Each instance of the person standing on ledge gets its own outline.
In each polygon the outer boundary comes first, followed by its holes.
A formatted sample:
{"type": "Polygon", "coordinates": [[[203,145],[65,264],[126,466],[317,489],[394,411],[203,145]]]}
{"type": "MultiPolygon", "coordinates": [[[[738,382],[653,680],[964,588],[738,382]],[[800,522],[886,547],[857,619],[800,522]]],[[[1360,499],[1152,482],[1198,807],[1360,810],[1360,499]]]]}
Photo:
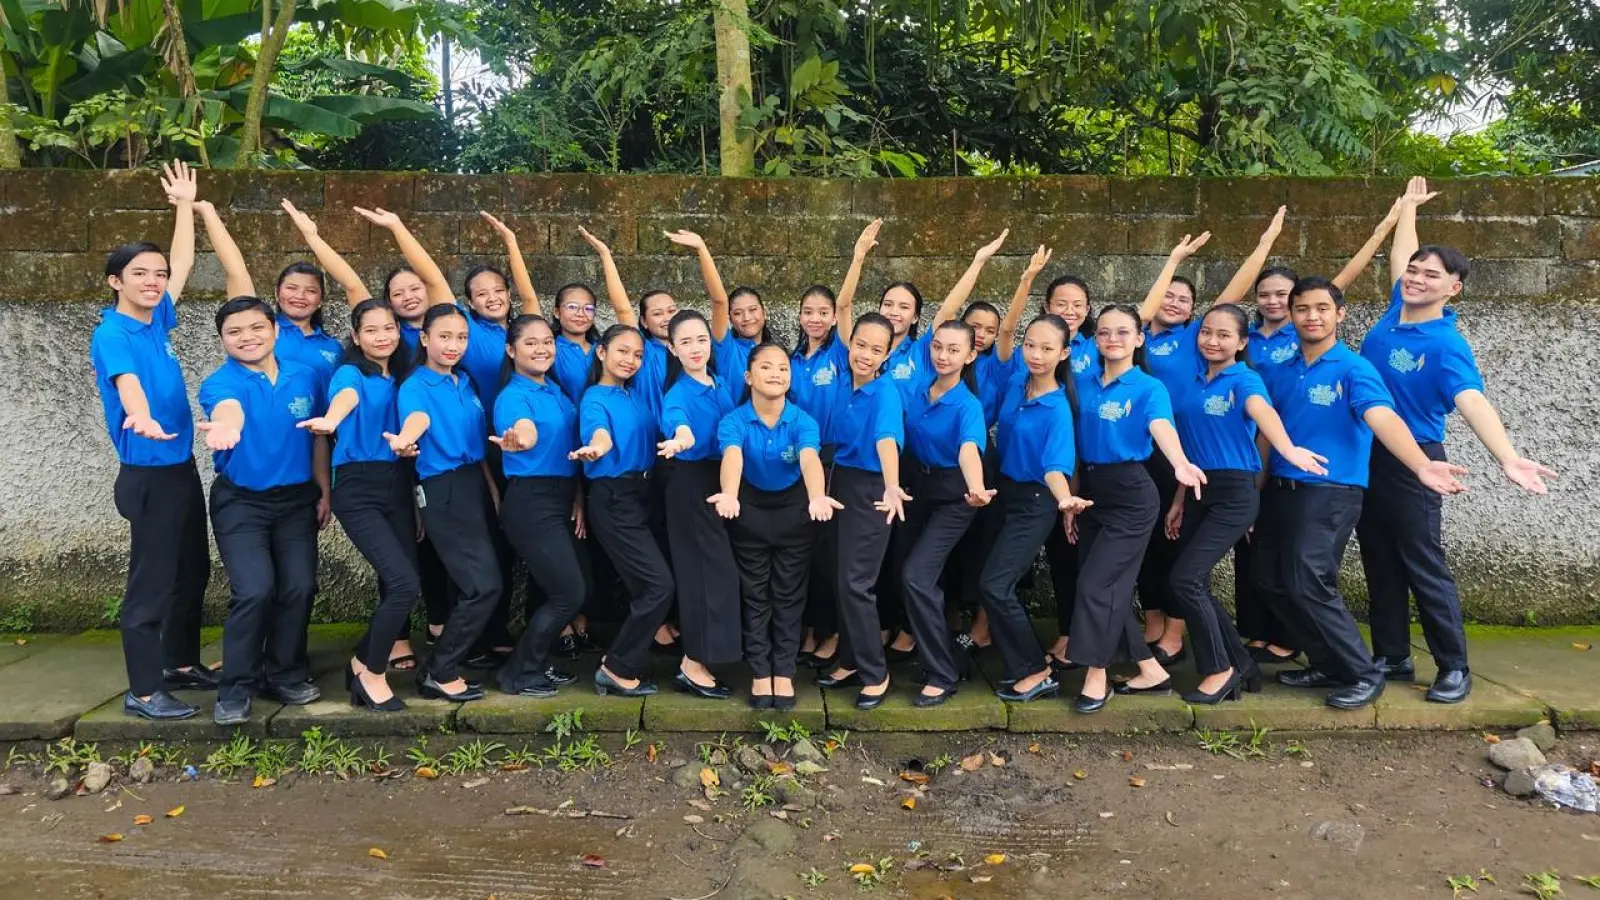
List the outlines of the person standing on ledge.
{"type": "MultiPolygon", "coordinates": [[[[1390,260],[1392,288],[1389,308],[1363,341],[1360,354],[1376,368],[1395,400],[1395,408],[1430,460],[1444,460],[1445,418],[1456,408],[1511,482],[1536,495],[1548,492],[1543,479],[1556,473],[1518,455],[1497,412],[1484,395],[1484,384],[1470,346],[1455,326],[1456,313],[1446,305],[1460,293],[1468,273],[1468,258],[1454,247],[1420,246],[1416,229],[1416,208],[1434,197],[1423,178],[1413,178],[1400,201],[1390,260]]],[[[1438,703],[1460,703],[1470,694],[1471,682],[1459,594],[1443,550],[1441,534],[1442,500],[1384,448],[1376,447],[1371,456],[1369,495],[1357,528],[1368,591],[1375,662],[1390,680],[1413,681],[1416,673],[1410,657],[1408,593],[1414,594],[1425,640],[1439,670],[1425,698],[1438,703]]]]}
{"type": "Polygon", "coordinates": [[[200,663],[200,629],[203,598],[210,574],[203,493],[193,454],[193,425],[183,373],[167,335],[177,326],[175,306],[193,266],[195,177],[183,162],[163,167],[161,184],[176,209],[170,266],[156,245],[143,241],[120,246],[107,257],[105,276],[115,304],[104,312],[90,342],[90,356],[109,434],[120,463],[114,490],[115,508],[130,524],[131,540],[127,584],[118,616],[130,688],[123,701],[127,715],[160,720],[188,719],[199,710],[169,693],[169,689],[216,689],[216,675],[200,663]]]}

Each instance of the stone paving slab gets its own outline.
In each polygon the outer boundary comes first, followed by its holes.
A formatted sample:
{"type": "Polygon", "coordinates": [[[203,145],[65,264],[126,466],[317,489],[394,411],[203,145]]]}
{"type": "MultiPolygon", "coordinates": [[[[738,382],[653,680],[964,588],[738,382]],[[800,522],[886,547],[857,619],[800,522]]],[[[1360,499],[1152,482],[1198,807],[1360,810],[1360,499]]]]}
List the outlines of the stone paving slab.
{"type": "MultiPolygon", "coordinates": [[[[1077,713],[1072,706],[1081,689],[1085,673],[1080,670],[1061,676],[1062,689],[1057,696],[1023,703],[999,701],[1007,712],[1006,730],[1016,733],[1091,733],[1145,731],[1182,731],[1191,727],[1193,718],[1186,705],[1176,697],[1116,697],[1101,711],[1088,715],[1077,713]]],[[[991,649],[978,653],[974,667],[992,685],[997,685],[1003,676],[1003,668],[998,651],[991,649]]],[[[1113,676],[1131,674],[1131,667],[1117,667],[1112,670],[1113,676]]],[[[1044,629],[1053,635],[1054,622],[1044,629]]]]}
{"type": "Polygon", "coordinates": [[[0,637],[0,667],[26,659],[64,640],[66,636],[60,635],[7,634],[0,637]]]}
{"type": "MultiPolygon", "coordinates": [[[[1506,626],[1468,626],[1469,661],[1474,677],[1474,699],[1486,680],[1505,687],[1516,696],[1534,699],[1553,713],[1553,722],[1562,729],[1587,730],[1600,729],[1600,627],[1523,628],[1506,626]]],[[[1418,636],[1413,643],[1421,649],[1425,646],[1418,636]]]]}
{"type": "Polygon", "coordinates": [[[761,723],[766,722],[787,726],[793,720],[814,733],[821,732],[828,724],[822,691],[814,684],[809,669],[801,673],[795,679],[796,708],[790,711],[756,710],[749,707],[749,675],[746,671],[719,672],[719,677],[734,691],[727,700],[718,701],[702,699],[675,690],[670,681],[660,680],[661,692],[645,699],[643,705],[643,728],[648,731],[701,732],[762,732],[761,723]]]}
{"type": "Polygon", "coordinates": [[[641,727],[644,699],[597,694],[593,686],[593,676],[599,665],[599,656],[586,655],[577,660],[554,660],[556,667],[579,676],[577,683],[561,689],[556,698],[536,699],[507,695],[499,690],[491,673],[483,673],[487,695],[483,700],[462,704],[455,717],[455,724],[458,729],[488,734],[541,734],[557,713],[583,709],[583,726],[586,731],[620,732],[641,727]]]}
{"type": "Polygon", "coordinates": [[[1425,698],[1426,691],[1436,674],[1436,664],[1429,654],[1420,652],[1413,655],[1417,673],[1417,683],[1390,682],[1376,706],[1377,727],[1386,729],[1467,730],[1518,727],[1534,724],[1546,718],[1549,712],[1546,704],[1534,697],[1506,687],[1481,674],[1475,674],[1472,693],[1460,704],[1443,704],[1428,702],[1425,698]]]}
{"type": "Polygon", "coordinates": [[[52,740],[72,734],[73,725],[81,715],[127,692],[127,677],[121,651],[120,636],[116,631],[103,630],[88,632],[55,642],[49,648],[5,667],[6,693],[0,704],[0,740],[52,740]]]}
{"type": "Polygon", "coordinates": [[[891,682],[887,697],[882,705],[872,711],[861,711],[854,706],[860,688],[839,688],[823,691],[828,728],[858,731],[935,732],[1004,729],[1007,723],[1005,704],[996,697],[990,684],[976,671],[973,679],[959,684],[955,695],[940,706],[925,709],[912,706],[912,698],[921,692],[922,686],[918,681],[920,670],[914,664],[891,666],[891,682]]]}
{"type": "MultiPolygon", "coordinates": [[[[231,736],[233,730],[216,726],[212,720],[216,699],[215,691],[176,691],[174,696],[200,708],[199,714],[187,720],[157,722],[130,716],[123,712],[123,694],[119,694],[100,706],[84,714],[73,726],[73,736],[80,741],[116,741],[120,742],[157,741],[179,742],[225,740],[231,736]]],[[[267,720],[282,704],[258,699],[254,703],[253,720],[238,729],[254,738],[265,737],[267,720]]],[[[207,629],[202,635],[201,659],[214,666],[220,658],[220,629],[207,629]]]]}

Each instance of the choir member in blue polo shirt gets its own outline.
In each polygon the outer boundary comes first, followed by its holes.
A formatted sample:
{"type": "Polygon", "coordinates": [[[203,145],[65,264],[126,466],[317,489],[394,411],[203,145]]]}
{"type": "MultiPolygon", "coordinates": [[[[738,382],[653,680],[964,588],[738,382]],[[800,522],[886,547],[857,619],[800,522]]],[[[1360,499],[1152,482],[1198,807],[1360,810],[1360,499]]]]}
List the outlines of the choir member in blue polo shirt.
{"type": "Polygon", "coordinates": [[[1393,400],[1374,367],[1338,339],[1337,329],[1345,314],[1343,291],[1325,278],[1301,278],[1291,295],[1291,310],[1301,347],[1298,358],[1268,371],[1266,382],[1280,417],[1295,442],[1327,460],[1325,475],[1303,471],[1274,449],[1269,460],[1269,478],[1256,528],[1258,575],[1269,601],[1277,608],[1296,645],[1306,650],[1310,668],[1279,673],[1278,680],[1289,686],[1335,688],[1325,699],[1329,706],[1351,710],[1371,704],[1384,692],[1384,669],[1373,660],[1337,587],[1338,566],[1361,511],[1372,441],[1375,436],[1431,490],[1446,494],[1465,490],[1453,477],[1464,469],[1427,458],[1393,408],[1393,400]]]}
{"type": "Polygon", "coordinates": [[[817,682],[823,687],[861,686],[855,705],[864,710],[879,707],[886,696],[889,680],[874,591],[890,538],[890,524],[896,519],[904,520],[904,504],[909,498],[899,484],[900,454],[904,439],[903,409],[898,391],[888,379],[880,377],[893,337],[893,325],[877,312],[861,315],[852,329],[848,378],[835,388],[843,397],[837,400],[832,419],[833,439],[837,447],[829,493],[844,505],[837,518],[837,565],[834,573],[839,610],[840,646],[836,668],[817,682]]]}
{"type": "Polygon", "coordinates": [[[577,462],[571,457],[577,446],[577,409],[550,377],[556,360],[555,335],[549,323],[539,316],[521,315],[510,322],[506,349],[513,367],[497,397],[494,413],[495,442],[502,449],[501,461],[508,484],[500,511],[505,534],[544,596],[544,602],[529,610],[528,624],[513,652],[498,671],[499,686],[508,694],[539,698],[555,696],[559,687],[576,682],[576,677],[552,666],[548,659],[565,625],[580,611],[586,595],[584,562],[576,538],[583,521],[577,462]]]}
{"type": "Polygon", "coordinates": [[[907,505],[907,520],[896,530],[891,553],[894,565],[900,568],[906,618],[927,683],[912,703],[919,708],[943,704],[955,691],[959,673],[946,621],[944,592],[939,583],[945,563],[970,526],[977,508],[987,505],[995,492],[986,488],[982,454],[988,440],[983,408],[976,394],[972,368],[976,354],[972,327],[953,319],[940,324],[930,334],[931,379],[924,378],[925,388],[913,393],[905,410],[907,486],[913,498],[907,505]]]}
{"type": "Polygon", "coordinates": [[[1082,470],[1082,496],[1093,505],[1070,526],[1076,526],[1081,568],[1071,634],[1071,659],[1087,667],[1084,685],[1074,708],[1087,714],[1103,708],[1112,693],[1105,667],[1123,652],[1140,666],[1137,676],[1116,686],[1116,693],[1170,693],[1170,678],[1139,634],[1131,616],[1135,581],[1154,521],[1161,519],[1157,488],[1146,466],[1154,444],[1171,465],[1177,484],[1198,490],[1206,476],[1188,460],[1172,422],[1171,402],[1165,387],[1140,367],[1139,352],[1144,339],[1136,309],[1122,305],[1106,307],[1096,318],[1097,342],[1103,363],[1099,373],[1077,380],[1078,406],[1077,420],[1082,470]]]}
{"type": "Polygon", "coordinates": [[[284,703],[305,704],[320,699],[320,690],[311,682],[306,655],[307,631],[316,584],[319,495],[326,491],[327,440],[297,426],[322,411],[325,404],[322,382],[311,369],[274,357],[276,326],[271,307],[254,297],[236,297],[221,305],[215,320],[227,361],[201,384],[198,400],[207,420],[201,423],[217,474],[210,497],[211,522],[222,562],[229,578],[231,598],[223,633],[223,667],[214,719],[218,725],[237,725],[249,720],[252,695],[256,693],[284,703]]]}
{"type": "MultiPolygon", "coordinates": [[[[1363,339],[1360,354],[1377,369],[1395,401],[1395,409],[1430,459],[1444,460],[1445,418],[1456,408],[1514,485],[1540,495],[1547,491],[1542,479],[1554,473],[1537,463],[1519,456],[1496,411],[1484,396],[1484,384],[1471,347],[1457,329],[1455,312],[1446,305],[1459,294],[1468,273],[1468,259],[1455,248],[1417,245],[1416,207],[1431,198],[1424,180],[1415,178],[1402,199],[1391,254],[1391,275],[1394,285],[1388,310],[1363,339]]],[[[1382,446],[1372,448],[1369,489],[1357,530],[1369,595],[1373,648],[1389,679],[1412,681],[1415,671],[1410,659],[1408,593],[1414,594],[1424,636],[1439,671],[1425,698],[1434,702],[1458,703],[1470,694],[1471,684],[1459,594],[1441,543],[1442,500],[1382,446]]]]}
{"type": "Polygon", "coordinates": [[[789,399],[792,366],[782,346],[764,343],[751,352],[745,377],[748,400],[721,419],[716,433],[721,455],[718,492],[707,499],[718,515],[731,520],[728,527],[742,585],[743,654],[752,671],[751,708],[793,710],[796,704],[794,683],[813,544],[811,522],[829,522],[840,505],[824,494],[825,477],[820,456],[820,434],[816,422],[789,399]]]}
{"type": "Polygon", "coordinates": [[[410,465],[397,458],[386,436],[400,431],[396,402],[397,386],[409,373],[410,361],[399,335],[398,321],[387,303],[370,298],[358,304],[352,314],[351,341],[344,364],[335,371],[329,385],[328,409],[324,414],[299,423],[316,435],[334,435],[332,508],[348,538],[376,572],[379,584],[379,602],[351,660],[349,685],[352,703],[381,713],[406,709],[385,679],[392,662],[409,655],[409,616],[421,593],[416,550],[416,526],[410,465]]]}
{"type": "Polygon", "coordinates": [[[717,373],[709,324],[701,313],[687,309],[674,316],[669,325],[672,357],[667,376],[668,387],[662,402],[660,429],[665,438],[657,447],[670,474],[665,489],[665,506],[674,516],[667,533],[676,585],[683,657],[674,682],[679,690],[709,699],[726,699],[730,689],[718,683],[706,666],[736,662],[740,657],[739,603],[740,591],[738,570],[726,528],[706,499],[719,491],[720,454],[715,435],[722,418],[734,408],[735,399],[728,382],[717,373]]]}
{"type": "Polygon", "coordinates": [[[1012,382],[1001,404],[996,434],[999,510],[998,531],[980,577],[980,593],[993,641],[1001,653],[1005,675],[999,697],[1022,702],[1052,696],[1060,691],[1015,589],[1063,512],[1077,512],[1086,506],[1073,492],[1070,481],[1077,466],[1071,390],[1067,327],[1059,317],[1045,314],[1027,326],[1020,351],[1025,378],[1012,382]]]}
{"type": "Polygon", "coordinates": [[[660,512],[654,508],[650,484],[655,460],[657,424],[631,385],[641,365],[643,338],[635,327],[618,324],[607,329],[596,344],[589,385],[579,405],[579,446],[573,457],[582,460],[589,483],[587,499],[588,525],[618,572],[632,599],[628,614],[593,677],[597,692],[639,697],[657,692],[655,684],[649,677],[648,653],[653,636],[665,621],[675,596],[672,572],[651,524],[660,512]]]}
{"type": "Polygon", "coordinates": [[[462,701],[481,699],[484,691],[461,676],[461,667],[485,629],[504,588],[494,539],[497,498],[494,480],[486,464],[487,415],[469,376],[457,368],[469,343],[470,327],[466,314],[454,303],[435,305],[425,314],[421,341],[424,358],[401,385],[396,399],[401,430],[388,438],[396,453],[416,448],[417,498],[425,527],[458,595],[419,678],[419,692],[425,697],[462,701]]]}
{"type": "Polygon", "coordinates": [[[710,329],[715,349],[715,360],[718,371],[736,373],[746,372],[749,354],[757,344],[773,342],[764,303],[758,291],[749,287],[738,287],[730,294],[725,287],[709,249],[700,235],[685,229],[665,234],[671,242],[695,251],[712,309],[710,329]]]}
{"type": "Polygon", "coordinates": [[[105,275],[114,304],[103,311],[90,343],[90,355],[109,436],[120,463],[114,490],[117,511],[129,522],[131,537],[128,577],[118,618],[130,688],[124,699],[125,713],[150,719],[186,719],[198,713],[197,708],[171,695],[169,688],[215,688],[216,676],[199,662],[201,609],[210,571],[206,533],[204,496],[192,452],[194,430],[182,368],[168,336],[178,325],[174,306],[193,267],[195,178],[186,164],[163,165],[162,184],[177,209],[170,266],[157,245],[141,241],[120,246],[107,257],[105,275]]]}
{"type": "Polygon", "coordinates": [[[1187,702],[1213,705],[1224,699],[1238,699],[1242,690],[1260,690],[1260,669],[1243,645],[1231,619],[1210,591],[1211,573],[1216,564],[1241,540],[1254,522],[1259,508],[1258,476],[1261,462],[1257,432],[1294,465],[1314,474],[1324,473],[1322,458],[1292,443],[1268,398],[1262,379],[1245,361],[1249,320],[1241,306],[1217,303],[1204,315],[1198,333],[1198,347],[1207,367],[1172,397],[1176,427],[1182,446],[1192,462],[1206,474],[1206,486],[1201,497],[1184,490],[1175,496],[1165,518],[1166,535],[1176,543],[1171,589],[1180,604],[1194,645],[1198,670],[1203,678],[1196,691],[1184,695],[1187,702]]]}
{"type": "Polygon", "coordinates": [[[557,355],[552,374],[557,384],[574,404],[578,404],[586,388],[593,355],[593,349],[600,337],[600,330],[595,326],[596,298],[589,286],[577,283],[563,285],[555,294],[555,316],[558,329],[556,340],[557,355]]]}
{"type": "Polygon", "coordinates": [[[670,356],[668,333],[668,325],[679,309],[674,297],[666,291],[649,290],[641,295],[637,312],[630,299],[609,246],[586,229],[579,227],[580,236],[594,249],[602,267],[608,300],[618,323],[631,326],[640,330],[645,343],[640,369],[631,382],[631,387],[647,405],[652,417],[659,418],[670,356]]]}

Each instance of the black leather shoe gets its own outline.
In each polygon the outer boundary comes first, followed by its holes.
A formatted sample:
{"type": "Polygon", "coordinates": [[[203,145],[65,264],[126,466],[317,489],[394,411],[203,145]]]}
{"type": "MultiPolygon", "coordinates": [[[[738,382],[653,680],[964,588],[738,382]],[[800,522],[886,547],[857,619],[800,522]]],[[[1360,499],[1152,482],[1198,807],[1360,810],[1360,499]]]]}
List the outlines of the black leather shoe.
{"type": "Polygon", "coordinates": [[[260,693],[262,697],[290,705],[306,705],[321,699],[321,691],[314,683],[307,681],[294,684],[277,684],[269,683],[261,689],[260,693]]]}
{"type": "Polygon", "coordinates": [[[771,706],[774,710],[783,711],[791,711],[795,709],[797,704],[796,696],[792,694],[774,694],[771,698],[771,706]]]}
{"type": "Polygon", "coordinates": [[[179,700],[165,691],[154,691],[149,700],[141,700],[130,691],[125,697],[123,710],[126,714],[150,720],[164,721],[172,721],[188,719],[199,713],[198,708],[179,700]]]}
{"type": "Polygon", "coordinates": [[[1090,714],[1095,713],[1103,709],[1116,692],[1109,688],[1102,697],[1096,698],[1083,694],[1078,695],[1074,703],[1074,710],[1081,714],[1090,714]]]}
{"type": "Polygon", "coordinates": [[[1134,687],[1128,682],[1116,683],[1112,692],[1123,695],[1140,695],[1167,696],[1173,694],[1171,679],[1170,677],[1157,684],[1144,688],[1134,687]]]}
{"type": "Polygon", "coordinates": [[[466,668],[480,670],[489,670],[498,669],[509,658],[509,654],[505,654],[492,650],[472,654],[461,663],[466,668]]]}
{"type": "Polygon", "coordinates": [[[1085,668],[1082,664],[1077,663],[1070,660],[1062,660],[1052,655],[1048,655],[1048,659],[1051,670],[1054,675],[1061,675],[1085,668]]]}
{"type": "Polygon", "coordinates": [[[437,680],[430,674],[425,674],[418,682],[418,692],[421,697],[431,699],[440,699],[458,702],[463,702],[479,700],[484,698],[485,694],[481,686],[468,682],[462,690],[454,693],[449,692],[442,688],[437,680]]]}
{"type": "Polygon", "coordinates": [[[638,685],[633,688],[626,688],[610,676],[603,668],[598,668],[593,677],[594,685],[597,693],[601,695],[613,694],[626,697],[642,697],[656,694],[658,689],[656,684],[652,681],[641,679],[638,685]]]}
{"type": "Polygon", "coordinates": [[[1320,670],[1312,668],[1281,671],[1275,677],[1279,683],[1290,687],[1307,688],[1339,687],[1343,684],[1320,670]]]}
{"type": "Polygon", "coordinates": [[[523,686],[511,695],[539,699],[555,698],[559,693],[557,685],[551,682],[547,677],[539,676],[533,676],[523,686]]]}
{"type": "Polygon", "coordinates": [[[563,671],[552,666],[546,668],[542,674],[545,679],[555,686],[567,686],[575,683],[579,680],[576,675],[563,671]]]}
{"type": "Polygon", "coordinates": [[[216,705],[213,714],[214,723],[220,726],[232,726],[246,724],[251,716],[251,702],[249,698],[227,701],[219,700],[216,705]]]}
{"type": "Polygon", "coordinates": [[[850,674],[837,678],[830,675],[822,675],[818,677],[816,682],[819,687],[827,689],[846,687],[861,687],[862,683],[857,672],[851,672],[850,674]]]}
{"type": "Polygon", "coordinates": [[[207,691],[217,689],[219,681],[216,671],[201,665],[196,665],[182,669],[163,669],[164,685],[170,690],[196,690],[207,691]]]}
{"type": "MultiPolygon", "coordinates": [[[[1215,693],[1208,693],[1197,690],[1183,694],[1182,698],[1186,703],[1204,705],[1217,705],[1224,700],[1231,700],[1236,701],[1240,699],[1243,680],[1239,672],[1236,670],[1215,693]]],[[[1259,676],[1257,676],[1257,683],[1259,688],[1259,676]]]]}
{"type": "Polygon", "coordinates": [[[1386,682],[1382,679],[1365,678],[1352,685],[1342,687],[1329,693],[1326,698],[1326,705],[1339,709],[1353,710],[1365,707],[1376,701],[1383,694],[1386,682]]]}
{"type": "Polygon", "coordinates": [[[837,667],[838,653],[836,649],[833,654],[825,657],[813,653],[803,659],[803,664],[810,668],[821,671],[830,671],[837,667]]]}
{"type": "Polygon", "coordinates": [[[865,711],[874,709],[882,705],[887,696],[887,688],[885,691],[876,695],[870,695],[863,691],[858,694],[855,700],[855,707],[859,710],[865,711]]]}
{"type": "Polygon", "coordinates": [[[746,700],[751,709],[760,710],[772,709],[775,705],[774,700],[774,695],[757,695],[753,694],[746,700]]]}
{"type": "Polygon", "coordinates": [[[1186,659],[1188,655],[1187,647],[1181,646],[1177,652],[1170,654],[1156,642],[1152,642],[1147,645],[1156,661],[1164,667],[1180,662],[1186,659]]]}
{"type": "Polygon", "coordinates": [[[585,631],[580,633],[574,633],[574,639],[576,648],[582,653],[600,653],[604,651],[604,648],[600,641],[589,632],[585,631]]]}
{"type": "Polygon", "coordinates": [[[650,650],[652,654],[664,656],[682,656],[682,645],[679,639],[664,643],[652,639],[650,650]]]}
{"type": "Polygon", "coordinates": [[[917,652],[915,647],[905,650],[899,649],[892,646],[885,646],[885,657],[888,664],[900,664],[913,661],[917,659],[917,652]]]}
{"type": "Polygon", "coordinates": [[[956,688],[946,688],[940,694],[930,695],[919,693],[912,699],[912,705],[917,708],[932,708],[943,704],[956,693],[956,688]]]}
{"type": "Polygon", "coordinates": [[[1060,684],[1052,677],[1047,676],[1030,690],[1019,692],[1015,689],[1015,683],[1004,689],[997,691],[996,695],[1001,699],[1006,701],[1025,702],[1057,695],[1060,689],[1060,684]]]}
{"type": "Polygon", "coordinates": [[[579,659],[582,653],[573,634],[566,634],[559,637],[552,651],[552,655],[571,660],[579,659]]]}
{"type": "Polygon", "coordinates": [[[1280,665],[1293,663],[1301,658],[1301,651],[1295,651],[1288,655],[1279,655],[1273,652],[1269,647],[1262,646],[1260,647],[1249,647],[1247,651],[1252,659],[1261,664],[1275,664],[1280,665]]]}
{"type": "Polygon", "coordinates": [[[1469,672],[1465,670],[1450,670],[1439,672],[1426,694],[1426,700],[1438,703],[1452,704],[1464,701],[1472,691],[1472,680],[1469,672]]]}
{"type": "Polygon", "coordinates": [[[704,699],[719,700],[726,700],[731,694],[731,689],[724,685],[716,684],[709,686],[700,685],[680,670],[674,677],[675,686],[681,692],[690,694],[704,699]]]}
{"type": "Polygon", "coordinates": [[[359,678],[355,678],[350,683],[349,690],[351,706],[365,709],[376,712],[388,713],[403,711],[408,707],[403,700],[393,693],[387,700],[380,702],[375,702],[359,678]]]}
{"type": "Polygon", "coordinates": [[[1401,682],[1415,682],[1415,666],[1413,660],[1409,657],[1396,660],[1380,656],[1373,659],[1374,666],[1381,669],[1386,680],[1401,682]]]}

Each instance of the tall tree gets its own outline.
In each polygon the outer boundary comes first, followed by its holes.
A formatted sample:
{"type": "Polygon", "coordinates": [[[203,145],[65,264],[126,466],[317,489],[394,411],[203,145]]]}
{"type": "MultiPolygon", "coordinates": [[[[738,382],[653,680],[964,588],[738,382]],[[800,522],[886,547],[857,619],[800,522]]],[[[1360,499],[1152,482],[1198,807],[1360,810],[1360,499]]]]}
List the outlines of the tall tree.
{"type": "Polygon", "coordinates": [[[717,78],[720,89],[719,116],[720,172],[727,176],[748,176],[754,174],[755,135],[750,129],[741,125],[741,112],[751,103],[752,89],[751,60],[749,33],[751,25],[746,0],[716,0],[714,11],[717,67],[717,78]]]}

